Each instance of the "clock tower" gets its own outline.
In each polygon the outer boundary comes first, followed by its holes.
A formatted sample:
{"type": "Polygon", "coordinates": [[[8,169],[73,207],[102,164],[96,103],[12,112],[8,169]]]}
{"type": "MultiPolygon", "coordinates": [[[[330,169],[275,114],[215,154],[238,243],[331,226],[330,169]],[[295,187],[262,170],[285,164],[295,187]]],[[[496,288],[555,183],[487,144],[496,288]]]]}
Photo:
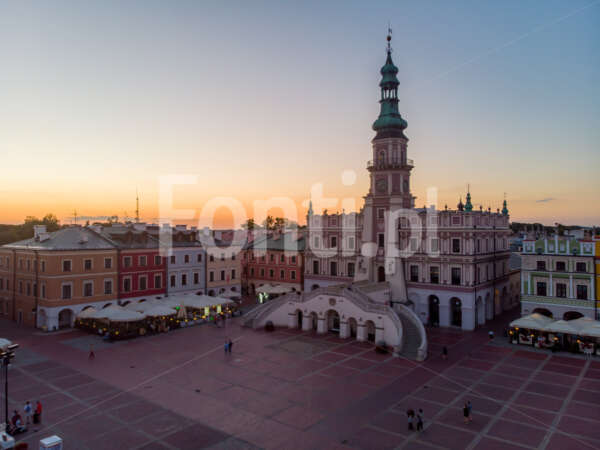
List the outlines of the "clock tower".
{"type": "MultiPolygon", "coordinates": [[[[380,114],[372,127],[376,134],[372,141],[372,160],[366,165],[370,175],[370,187],[365,199],[362,242],[364,243],[360,263],[363,269],[357,277],[374,281],[389,281],[393,284],[392,278],[401,268],[401,261],[391,261],[385,248],[391,233],[397,233],[396,227],[390,230],[386,229],[386,220],[388,213],[403,209],[410,209],[414,207],[414,199],[410,190],[410,174],[413,167],[413,161],[407,158],[407,148],[408,138],[403,134],[408,125],[399,112],[398,105],[398,90],[399,82],[397,78],[398,69],[392,62],[391,29],[387,37],[387,58],[380,72],[382,77],[380,83],[380,114]]],[[[406,296],[402,273],[402,288],[394,294],[406,296]]]]}

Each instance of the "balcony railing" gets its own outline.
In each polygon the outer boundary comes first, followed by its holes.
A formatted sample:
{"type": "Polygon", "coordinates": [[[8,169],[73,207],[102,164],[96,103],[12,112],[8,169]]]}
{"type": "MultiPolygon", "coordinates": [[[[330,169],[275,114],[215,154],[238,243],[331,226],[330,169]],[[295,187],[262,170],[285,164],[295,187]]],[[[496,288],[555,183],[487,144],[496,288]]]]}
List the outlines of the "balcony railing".
{"type": "Polygon", "coordinates": [[[403,160],[400,158],[387,158],[383,159],[373,160],[367,162],[367,170],[378,169],[385,169],[409,167],[414,167],[414,160],[407,158],[403,160]]]}
{"type": "Polygon", "coordinates": [[[594,304],[595,300],[591,299],[575,299],[571,298],[550,296],[530,295],[521,295],[521,301],[526,302],[544,304],[548,304],[557,305],[585,307],[594,308],[594,304]]]}

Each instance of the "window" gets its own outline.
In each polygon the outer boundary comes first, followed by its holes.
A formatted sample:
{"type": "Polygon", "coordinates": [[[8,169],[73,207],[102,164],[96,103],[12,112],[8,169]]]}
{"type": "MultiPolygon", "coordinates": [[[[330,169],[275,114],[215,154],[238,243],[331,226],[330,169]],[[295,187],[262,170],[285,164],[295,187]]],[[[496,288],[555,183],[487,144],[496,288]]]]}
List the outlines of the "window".
{"type": "Polygon", "coordinates": [[[270,254],[269,256],[270,258],[270,262],[274,262],[274,254],[270,254]]]}
{"type": "MultiPolygon", "coordinates": [[[[41,287],[41,296],[42,298],[46,298],[46,288],[45,284],[42,284],[41,287]]],[[[8,290],[8,287],[7,288],[8,290]]]]}
{"type": "Polygon", "coordinates": [[[562,283],[557,283],[556,286],[556,296],[558,297],[565,298],[566,296],[567,288],[566,284],[562,283]]]}
{"type": "Polygon", "coordinates": [[[335,236],[331,236],[330,239],[330,248],[337,248],[337,237],[335,236]]]}
{"type": "Polygon", "coordinates": [[[430,269],[430,283],[437,284],[439,284],[439,267],[437,266],[431,266],[430,269]]]}
{"type": "Polygon", "coordinates": [[[542,260],[538,260],[536,263],[536,269],[538,270],[545,271],[546,269],[546,262],[542,260]]]}
{"type": "Polygon", "coordinates": [[[319,268],[319,261],[315,260],[313,262],[313,274],[319,275],[318,274],[320,273],[319,268]]]}
{"type": "Polygon", "coordinates": [[[63,263],[63,272],[71,272],[72,268],[72,264],[71,260],[64,260],[63,263]]]}
{"type": "Polygon", "coordinates": [[[111,269],[112,267],[112,258],[104,258],[104,268],[107,269],[111,269]]]}
{"type": "Polygon", "coordinates": [[[480,239],[477,239],[476,244],[476,252],[479,253],[480,251],[480,246],[481,248],[480,242],[481,244],[480,239]]]}
{"type": "Polygon", "coordinates": [[[547,286],[546,282],[537,282],[536,287],[537,291],[537,295],[542,296],[546,296],[547,294],[547,286]]]}
{"type": "Polygon", "coordinates": [[[282,253],[282,255],[280,255],[280,263],[285,263],[285,257],[282,253]]]}
{"type": "Polygon", "coordinates": [[[26,288],[26,295],[29,296],[31,295],[31,284],[28,282],[27,281],[26,288]]]}
{"type": "Polygon", "coordinates": [[[415,238],[410,238],[410,251],[414,252],[417,251],[417,239],[415,238]]]}
{"type": "Polygon", "coordinates": [[[19,286],[19,293],[22,294],[23,294],[23,282],[21,281],[20,280],[18,284],[19,286]]]}
{"type": "Polygon", "coordinates": [[[85,297],[89,297],[93,296],[93,282],[89,281],[85,281],[83,285],[83,296],[85,297]]]}
{"type": "Polygon", "coordinates": [[[126,292],[131,292],[131,278],[129,277],[123,279],[123,291],[126,292]]]}
{"type": "Polygon", "coordinates": [[[197,262],[200,263],[202,262],[202,255],[203,254],[199,253],[197,255],[197,262]]]}
{"type": "Polygon", "coordinates": [[[225,261],[225,253],[221,253],[220,257],[221,261],[225,261]]]}
{"type": "Polygon", "coordinates": [[[140,276],[139,279],[139,290],[146,290],[147,288],[147,277],[145,276],[140,276]]]}
{"type": "Polygon", "coordinates": [[[236,257],[236,255],[234,254],[232,254],[231,259],[233,261],[235,261],[236,257]]]}
{"type": "Polygon", "coordinates": [[[296,264],[296,256],[291,256],[291,262],[292,264],[296,264]]]}
{"type": "Polygon", "coordinates": [[[348,262],[347,271],[347,276],[350,277],[354,277],[355,273],[355,263],[351,263],[353,262],[349,263],[348,262]]]}
{"type": "Polygon", "coordinates": [[[91,270],[92,270],[92,260],[90,259],[85,259],[84,262],[84,270],[88,271],[91,270]]]}
{"type": "Polygon", "coordinates": [[[145,255],[141,255],[140,257],[139,255],[138,262],[139,266],[147,266],[147,257],[145,255]]]}
{"type": "Polygon", "coordinates": [[[0,280],[0,290],[3,290],[4,288],[3,283],[4,281],[1,277],[0,280]]]}
{"type": "Polygon", "coordinates": [[[271,269],[269,271],[269,276],[270,278],[274,278],[274,271],[275,270],[271,269]]]}
{"type": "Polygon", "coordinates": [[[37,283],[33,283],[33,295],[37,297],[38,294],[37,283]]]}
{"type": "Polygon", "coordinates": [[[159,289],[162,288],[162,276],[159,274],[158,274],[154,276],[154,287],[155,289],[159,289]]]}
{"type": "Polygon", "coordinates": [[[176,255],[171,255],[170,258],[170,264],[176,264],[176,255]]]}
{"type": "Polygon", "coordinates": [[[431,252],[439,252],[439,239],[437,238],[432,238],[430,242],[430,246],[431,252]]]}
{"type": "Polygon", "coordinates": [[[184,255],[184,263],[186,263],[186,264],[190,262],[190,258],[188,254],[184,255]]]}
{"type": "Polygon", "coordinates": [[[588,292],[587,285],[577,285],[576,288],[577,295],[577,299],[585,300],[588,299],[588,292]]]}
{"type": "Polygon", "coordinates": [[[214,255],[211,254],[209,257],[209,261],[212,262],[214,261],[214,255]]]}
{"type": "Polygon", "coordinates": [[[314,246],[315,248],[319,248],[320,244],[320,241],[318,236],[315,236],[313,240],[314,242],[314,246]]]}
{"type": "Polygon", "coordinates": [[[380,219],[384,219],[385,217],[385,208],[378,208],[377,211],[377,218],[380,219]]]}
{"type": "Polygon", "coordinates": [[[182,286],[186,286],[187,284],[187,274],[182,274],[181,277],[181,284],[182,286]]]}
{"type": "Polygon", "coordinates": [[[162,259],[160,255],[155,255],[154,258],[154,265],[159,266],[162,264],[162,259]]]}
{"type": "Polygon", "coordinates": [[[255,272],[253,267],[251,268],[250,269],[250,273],[251,277],[254,277],[255,272]]]}
{"type": "Polygon", "coordinates": [[[63,284],[62,287],[62,299],[64,300],[71,299],[72,297],[72,285],[70,284],[63,284]]]}
{"type": "Polygon", "coordinates": [[[416,265],[411,265],[410,268],[410,281],[413,282],[418,282],[419,280],[419,267],[416,265]]]}
{"type": "Polygon", "coordinates": [[[195,284],[199,284],[199,273],[195,272],[193,274],[193,283],[195,284]]]}
{"type": "Polygon", "coordinates": [[[130,256],[125,256],[123,259],[123,264],[125,268],[127,268],[131,267],[132,259],[130,256]]]}
{"type": "Polygon", "coordinates": [[[28,258],[26,262],[27,270],[28,271],[32,270],[31,269],[31,262],[28,258]]]}
{"type": "Polygon", "coordinates": [[[385,244],[385,240],[384,235],[383,233],[379,233],[378,236],[378,246],[379,248],[383,248],[385,244]]]}
{"type": "Polygon", "coordinates": [[[171,275],[170,278],[170,287],[175,287],[176,285],[176,277],[175,275],[171,275]]]}
{"type": "Polygon", "coordinates": [[[210,282],[214,282],[214,272],[212,271],[210,272],[209,273],[209,280],[210,282]]]}
{"type": "Polygon", "coordinates": [[[105,295],[109,295],[112,294],[112,280],[105,280],[104,283],[104,293],[105,295]]]}
{"type": "Polygon", "coordinates": [[[460,239],[458,238],[453,238],[452,241],[452,252],[455,253],[460,253],[460,239]]]}
{"type": "Polygon", "coordinates": [[[579,272],[587,272],[587,266],[585,262],[577,262],[576,265],[576,271],[579,272]]]}
{"type": "Polygon", "coordinates": [[[459,268],[452,268],[451,271],[451,284],[454,285],[460,285],[461,283],[461,269],[459,268]]]}
{"type": "Polygon", "coordinates": [[[348,237],[348,249],[353,250],[355,247],[355,238],[353,237],[348,237]]]}
{"type": "Polygon", "coordinates": [[[285,270],[280,270],[280,279],[285,279],[285,270]]]}
{"type": "Polygon", "coordinates": [[[290,277],[292,280],[296,280],[296,272],[297,271],[293,270],[291,271],[290,272],[290,277]]]}
{"type": "Polygon", "coordinates": [[[330,264],[330,275],[333,276],[337,276],[337,262],[333,261],[331,261],[330,264]]]}
{"type": "Polygon", "coordinates": [[[41,272],[45,272],[46,265],[44,260],[42,260],[41,263],[41,272]]]}
{"type": "Polygon", "coordinates": [[[221,270],[220,273],[220,280],[223,281],[225,280],[225,270],[221,270]]]}
{"type": "Polygon", "coordinates": [[[231,273],[231,277],[232,281],[234,279],[236,279],[236,270],[234,269],[232,269],[231,273]]]}
{"type": "Polygon", "coordinates": [[[557,261],[556,264],[556,271],[566,271],[566,263],[563,261],[557,261]]]}
{"type": "Polygon", "coordinates": [[[265,270],[266,269],[262,268],[260,270],[260,277],[264,277],[265,275],[265,270]]]}

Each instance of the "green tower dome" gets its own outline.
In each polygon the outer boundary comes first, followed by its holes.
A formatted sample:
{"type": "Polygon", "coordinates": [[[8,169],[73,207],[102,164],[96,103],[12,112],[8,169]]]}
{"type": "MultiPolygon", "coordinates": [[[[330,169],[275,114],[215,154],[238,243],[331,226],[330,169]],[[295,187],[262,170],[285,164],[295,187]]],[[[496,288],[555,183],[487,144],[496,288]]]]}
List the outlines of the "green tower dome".
{"type": "Polygon", "coordinates": [[[379,85],[381,89],[381,97],[380,101],[381,107],[379,116],[372,127],[377,133],[374,139],[379,139],[393,137],[401,137],[407,139],[402,130],[407,129],[407,123],[400,114],[398,108],[398,97],[397,93],[399,84],[397,77],[398,69],[394,64],[392,59],[390,43],[391,35],[387,36],[388,41],[387,56],[386,61],[380,72],[382,76],[379,85]]]}

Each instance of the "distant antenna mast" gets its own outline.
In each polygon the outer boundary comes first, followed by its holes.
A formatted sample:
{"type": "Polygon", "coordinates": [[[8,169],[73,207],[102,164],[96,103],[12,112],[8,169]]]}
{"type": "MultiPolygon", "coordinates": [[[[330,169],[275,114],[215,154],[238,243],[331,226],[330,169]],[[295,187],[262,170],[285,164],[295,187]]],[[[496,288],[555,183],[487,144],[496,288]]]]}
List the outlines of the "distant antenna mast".
{"type": "Polygon", "coordinates": [[[135,219],[136,223],[139,223],[140,219],[139,214],[139,197],[138,192],[136,187],[136,204],[135,219]]]}
{"type": "Polygon", "coordinates": [[[76,209],[74,209],[73,214],[74,223],[76,226],[77,222],[77,213],[76,209]]]}

